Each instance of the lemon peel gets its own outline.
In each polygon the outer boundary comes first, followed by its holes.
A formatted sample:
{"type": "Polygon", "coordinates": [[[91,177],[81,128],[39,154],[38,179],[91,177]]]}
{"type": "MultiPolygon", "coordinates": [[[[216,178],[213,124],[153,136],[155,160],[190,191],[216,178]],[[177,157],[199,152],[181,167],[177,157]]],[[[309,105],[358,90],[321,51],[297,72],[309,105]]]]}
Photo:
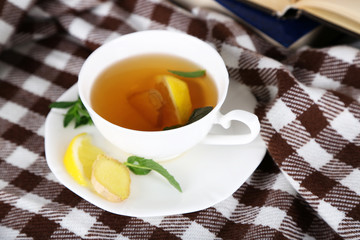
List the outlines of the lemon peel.
{"type": "Polygon", "coordinates": [[[188,120],[192,112],[192,104],[189,90],[188,86],[186,82],[180,79],[170,75],[157,75],[156,78],[156,88],[161,94],[164,100],[164,104],[162,108],[163,122],[163,126],[170,126],[180,124],[185,124],[188,120]]]}
{"type": "Polygon", "coordinates": [[[94,162],[99,154],[103,153],[103,151],[91,143],[91,136],[86,133],[82,133],[75,136],[71,141],[68,146],[63,159],[63,162],[66,170],[73,179],[78,183],[83,186],[89,185],[91,177],[92,170],[92,166],[94,162]]]}

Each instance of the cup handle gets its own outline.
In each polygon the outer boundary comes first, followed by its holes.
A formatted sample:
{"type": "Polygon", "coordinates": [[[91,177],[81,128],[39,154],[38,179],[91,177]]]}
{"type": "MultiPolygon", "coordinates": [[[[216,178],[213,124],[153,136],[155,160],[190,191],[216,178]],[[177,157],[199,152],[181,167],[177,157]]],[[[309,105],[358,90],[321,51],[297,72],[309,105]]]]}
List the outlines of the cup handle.
{"type": "Polygon", "coordinates": [[[242,110],[233,110],[224,115],[218,112],[217,120],[214,124],[220,124],[223,128],[228,129],[231,127],[231,121],[239,121],[245,124],[250,129],[250,133],[244,134],[220,135],[222,134],[208,134],[202,142],[206,144],[223,145],[234,145],[245,144],[249,143],[255,139],[258,135],[260,131],[260,124],[257,116],[249,112],[242,110]]]}

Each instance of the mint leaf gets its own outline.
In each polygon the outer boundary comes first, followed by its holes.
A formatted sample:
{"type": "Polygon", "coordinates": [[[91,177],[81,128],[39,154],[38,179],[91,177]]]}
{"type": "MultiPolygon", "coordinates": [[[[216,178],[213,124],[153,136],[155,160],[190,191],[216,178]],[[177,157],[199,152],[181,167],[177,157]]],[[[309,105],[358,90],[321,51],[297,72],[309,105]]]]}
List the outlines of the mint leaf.
{"type": "Polygon", "coordinates": [[[76,118],[75,124],[75,128],[80,127],[80,126],[89,124],[89,120],[90,118],[86,116],[80,116],[76,118]]]}
{"type": "Polygon", "coordinates": [[[178,128],[192,123],[200,119],[208,114],[213,108],[212,106],[208,106],[204,107],[195,109],[194,110],[189,118],[189,120],[184,125],[180,125],[180,124],[167,127],[164,127],[163,130],[169,130],[178,128]]]}
{"type": "Polygon", "coordinates": [[[208,114],[213,108],[212,106],[205,106],[207,107],[198,108],[194,110],[187,123],[188,124],[192,123],[202,118],[208,114]]]}
{"type": "Polygon", "coordinates": [[[135,174],[140,175],[144,175],[148,174],[151,170],[153,170],[157,172],[167,179],[169,183],[175,187],[178,191],[182,192],[180,185],[175,179],[166,169],[156,162],[150,159],[146,159],[141,157],[134,156],[130,156],[124,164],[135,174]]]}
{"type": "Polygon", "coordinates": [[[54,102],[49,105],[49,108],[68,108],[74,105],[74,103],[75,105],[77,101],[66,102],[64,101],[62,102],[54,102]]]}
{"type": "Polygon", "coordinates": [[[82,102],[80,98],[79,97],[76,101],[62,102],[55,102],[50,104],[49,107],[52,108],[60,108],[64,109],[65,108],[69,108],[65,115],[64,114],[63,126],[66,127],[71,123],[69,122],[75,121],[75,125],[74,128],[76,128],[83,125],[92,125],[92,120],[88,112],[82,102]]]}
{"type": "Polygon", "coordinates": [[[123,163],[135,174],[138,175],[146,175],[153,169],[146,167],[142,166],[141,163],[140,163],[143,158],[142,158],[135,156],[130,156],[129,158],[128,156],[127,162],[123,163]]]}
{"type": "Polygon", "coordinates": [[[206,71],[205,70],[201,70],[190,72],[179,71],[173,70],[168,70],[169,72],[182,77],[192,78],[201,77],[205,75],[206,73],[206,71]]]}
{"type": "Polygon", "coordinates": [[[75,115],[70,113],[68,115],[67,113],[64,117],[63,124],[64,127],[67,127],[71,121],[75,118],[75,115]]]}
{"type": "Polygon", "coordinates": [[[171,126],[167,127],[164,127],[163,130],[169,130],[178,128],[184,126],[180,124],[171,126]]]}

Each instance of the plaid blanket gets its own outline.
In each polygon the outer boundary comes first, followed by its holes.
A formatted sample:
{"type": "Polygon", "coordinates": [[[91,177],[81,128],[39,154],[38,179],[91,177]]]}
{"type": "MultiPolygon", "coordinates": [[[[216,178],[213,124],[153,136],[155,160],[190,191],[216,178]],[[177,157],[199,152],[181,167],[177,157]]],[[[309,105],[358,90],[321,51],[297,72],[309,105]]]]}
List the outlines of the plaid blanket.
{"type": "Polygon", "coordinates": [[[358,50],[345,46],[335,46],[319,49],[303,48],[294,52],[275,47],[230,18],[202,9],[185,10],[170,2],[159,0],[51,0],[2,0],[0,6],[0,239],[342,239],[360,239],[360,54],[358,50]],[[48,106],[77,81],[77,74],[87,56],[100,45],[121,35],[148,29],[163,29],[186,32],[212,44],[223,57],[228,69],[231,79],[247,85],[257,100],[256,112],[261,122],[261,136],[266,143],[268,151],[261,164],[247,181],[231,196],[219,203],[202,211],[172,216],[138,218],[115,215],[98,208],[77,196],[58,182],[47,166],[44,151],[44,122],[49,110],[48,106]]]}

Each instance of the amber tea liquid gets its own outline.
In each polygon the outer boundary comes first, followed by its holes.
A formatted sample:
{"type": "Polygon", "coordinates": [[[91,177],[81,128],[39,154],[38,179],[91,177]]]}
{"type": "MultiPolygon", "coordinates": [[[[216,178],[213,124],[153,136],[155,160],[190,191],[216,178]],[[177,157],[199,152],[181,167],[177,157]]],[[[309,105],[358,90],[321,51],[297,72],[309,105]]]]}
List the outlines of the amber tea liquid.
{"type": "MultiPolygon", "coordinates": [[[[153,88],[155,84],[155,76],[164,74],[173,75],[166,70],[188,71],[187,72],[200,70],[201,68],[188,60],[169,55],[141,55],[119,61],[108,68],[96,79],[91,92],[91,104],[94,110],[101,116],[107,120],[117,125],[130,129],[146,131],[157,131],[169,126],[155,126],[148,121],[135,109],[129,104],[128,97],[137,92],[146,91],[153,88]]],[[[193,109],[208,106],[215,106],[217,102],[217,92],[216,87],[212,79],[207,75],[197,78],[185,78],[177,76],[176,77],[186,82],[189,89],[193,109]]]]}

